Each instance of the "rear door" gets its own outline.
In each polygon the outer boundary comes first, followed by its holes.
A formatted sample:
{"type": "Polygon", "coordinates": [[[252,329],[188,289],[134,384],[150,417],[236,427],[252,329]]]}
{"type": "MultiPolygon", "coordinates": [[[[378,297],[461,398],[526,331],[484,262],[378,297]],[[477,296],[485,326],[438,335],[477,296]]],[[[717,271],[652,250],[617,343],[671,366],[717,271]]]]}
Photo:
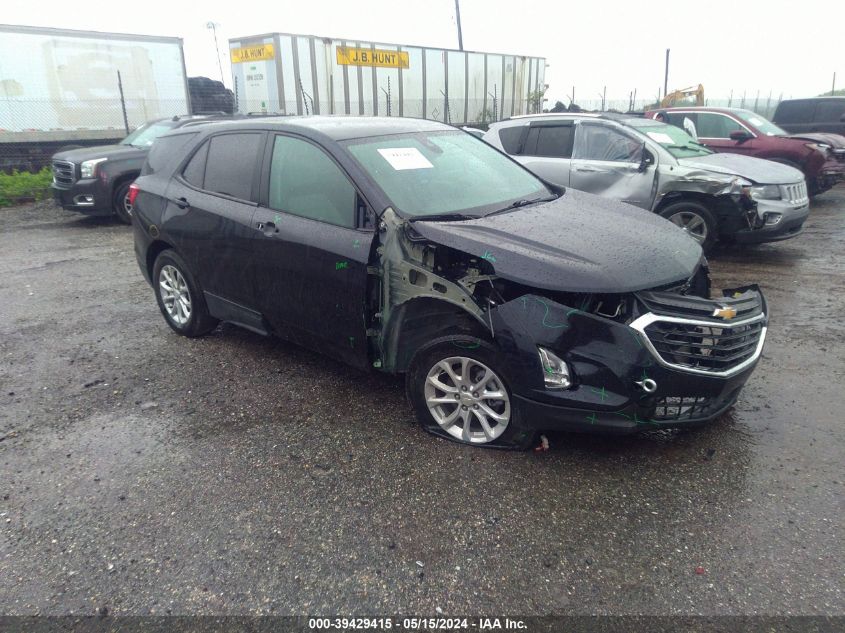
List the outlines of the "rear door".
{"type": "Polygon", "coordinates": [[[573,188],[622,201],[650,210],[653,202],[656,170],[656,158],[651,154],[651,164],[641,171],[642,155],[644,148],[641,140],[601,121],[579,121],[575,127],[575,138],[569,185],[573,188]]]}
{"type": "Polygon", "coordinates": [[[323,148],[308,140],[293,135],[277,134],[270,137],[265,154],[261,206],[257,209],[253,223],[253,261],[254,281],[260,310],[278,334],[345,362],[362,367],[368,363],[366,328],[370,316],[367,312],[368,275],[367,270],[374,233],[366,203],[344,170],[323,148]]]}
{"type": "Polygon", "coordinates": [[[216,313],[215,297],[244,307],[253,302],[250,271],[252,246],[254,239],[252,221],[258,199],[259,169],[265,138],[264,132],[236,132],[212,136],[199,146],[177,176],[172,179],[167,191],[168,206],[165,217],[167,231],[206,293],[211,293],[209,307],[216,313]]]}
{"type": "Polygon", "coordinates": [[[570,166],[574,136],[574,121],[569,121],[555,121],[533,122],[529,126],[522,150],[522,156],[515,157],[532,172],[552,183],[562,186],[570,186],[570,166]]]}

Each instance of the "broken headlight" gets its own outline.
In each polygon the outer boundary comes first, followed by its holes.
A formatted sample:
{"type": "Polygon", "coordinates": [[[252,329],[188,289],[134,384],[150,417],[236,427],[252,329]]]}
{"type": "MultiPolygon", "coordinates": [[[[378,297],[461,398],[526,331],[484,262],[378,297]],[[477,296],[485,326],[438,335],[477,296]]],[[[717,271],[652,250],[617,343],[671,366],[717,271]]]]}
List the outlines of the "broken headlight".
{"type": "Polygon", "coordinates": [[[573,385],[570,372],[567,364],[552,352],[542,347],[538,347],[538,351],[543,372],[545,387],[551,389],[567,389],[573,385]]]}

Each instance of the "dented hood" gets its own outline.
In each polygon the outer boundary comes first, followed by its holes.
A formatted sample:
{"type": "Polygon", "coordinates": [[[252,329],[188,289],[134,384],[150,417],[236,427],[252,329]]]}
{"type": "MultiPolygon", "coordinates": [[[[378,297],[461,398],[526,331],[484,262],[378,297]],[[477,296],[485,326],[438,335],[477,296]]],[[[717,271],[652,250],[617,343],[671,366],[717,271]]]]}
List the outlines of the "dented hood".
{"type": "Polygon", "coordinates": [[[413,222],[414,230],[430,241],[483,258],[491,263],[497,276],[535,288],[563,292],[620,293],[652,288],[686,280],[693,274],[701,258],[701,249],[695,241],[673,224],[648,211],[623,203],[568,189],[564,195],[553,201],[489,217],[465,221],[413,222]]]}
{"type": "Polygon", "coordinates": [[[805,133],[798,133],[792,134],[787,138],[793,138],[801,140],[805,140],[810,142],[824,144],[828,145],[835,150],[838,149],[845,149],[845,136],[834,133],[812,132],[805,133]]]}
{"type": "Polygon", "coordinates": [[[735,175],[758,184],[789,184],[803,181],[804,177],[800,171],[792,167],[772,161],[739,154],[727,153],[716,153],[708,155],[678,159],[678,163],[686,167],[714,172],[722,174],[735,175]]]}

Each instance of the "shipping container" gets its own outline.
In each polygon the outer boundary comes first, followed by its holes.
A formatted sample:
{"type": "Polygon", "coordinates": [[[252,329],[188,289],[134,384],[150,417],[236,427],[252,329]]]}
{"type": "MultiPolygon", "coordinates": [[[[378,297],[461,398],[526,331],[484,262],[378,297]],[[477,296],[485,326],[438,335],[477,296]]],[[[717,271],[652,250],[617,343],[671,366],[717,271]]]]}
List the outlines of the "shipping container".
{"type": "Polygon", "coordinates": [[[181,38],[147,36],[22,26],[0,25],[0,142],[64,141],[125,136],[127,127],[131,129],[150,119],[189,113],[189,103],[182,42],[181,38]]]}
{"type": "Polygon", "coordinates": [[[510,54],[476,52],[339,39],[305,35],[272,33],[229,39],[229,46],[237,108],[240,113],[333,114],[400,116],[432,119],[453,124],[485,123],[515,115],[542,111],[546,62],[544,58],[510,54]]]}

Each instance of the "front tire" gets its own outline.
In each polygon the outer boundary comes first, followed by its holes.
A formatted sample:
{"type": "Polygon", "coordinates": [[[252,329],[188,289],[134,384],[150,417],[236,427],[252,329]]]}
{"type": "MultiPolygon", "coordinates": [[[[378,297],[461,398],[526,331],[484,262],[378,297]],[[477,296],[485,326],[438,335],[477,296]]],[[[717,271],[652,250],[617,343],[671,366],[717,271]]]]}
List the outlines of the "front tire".
{"type": "Polygon", "coordinates": [[[536,431],[528,429],[522,424],[519,406],[509,386],[503,361],[495,348],[484,340],[468,335],[454,335],[436,339],[417,352],[406,375],[406,392],[419,422],[426,431],[453,441],[480,447],[524,449],[532,446],[537,436],[536,431]]]}
{"type": "Polygon", "coordinates": [[[156,259],[152,276],[155,295],[160,309],[168,325],[177,333],[189,337],[202,336],[215,328],[219,322],[209,314],[201,288],[182,259],[173,250],[164,250],[156,259]]]}
{"type": "Polygon", "coordinates": [[[702,204],[691,200],[681,200],[668,205],[659,212],[660,215],[680,228],[699,243],[705,253],[709,251],[717,239],[717,221],[709,209],[702,204]]]}
{"type": "Polygon", "coordinates": [[[129,189],[132,182],[128,181],[117,186],[114,193],[112,201],[114,213],[125,224],[132,224],[132,220],[133,210],[132,205],[129,201],[129,189]]]}

